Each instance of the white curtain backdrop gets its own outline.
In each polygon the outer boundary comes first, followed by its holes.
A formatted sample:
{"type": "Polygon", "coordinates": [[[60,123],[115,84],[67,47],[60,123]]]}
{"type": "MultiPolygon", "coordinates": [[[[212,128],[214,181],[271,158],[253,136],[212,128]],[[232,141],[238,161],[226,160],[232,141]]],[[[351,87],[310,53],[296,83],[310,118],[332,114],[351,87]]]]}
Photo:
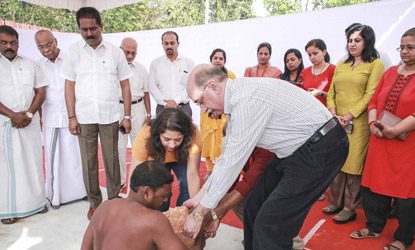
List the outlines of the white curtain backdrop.
{"type": "MultiPolygon", "coordinates": [[[[352,23],[357,22],[369,25],[375,30],[377,38],[377,48],[387,54],[395,65],[399,62],[399,53],[395,50],[399,46],[401,35],[407,30],[415,26],[415,0],[396,0],[392,1],[383,1],[303,13],[220,23],[177,28],[171,29],[178,33],[180,42],[179,53],[191,58],[197,63],[209,63],[209,55],[214,48],[223,48],[227,53],[227,68],[235,72],[238,77],[243,76],[244,69],[249,66],[256,65],[256,49],[258,44],[264,41],[271,43],[273,49],[271,63],[283,70],[283,55],[288,48],[298,48],[302,53],[306,68],[310,63],[304,49],[305,44],[311,39],[320,38],[325,41],[334,64],[345,55],[346,40],[343,30],[352,23]]],[[[123,38],[129,36],[137,40],[139,45],[137,60],[142,63],[148,68],[152,60],[164,53],[161,44],[161,35],[165,30],[151,30],[145,31],[106,34],[104,37],[118,46],[123,38]]],[[[36,47],[33,39],[35,31],[31,30],[18,30],[20,37],[20,53],[34,59],[38,59],[41,56],[36,47]]],[[[68,46],[81,38],[79,34],[69,33],[55,33],[60,47],[64,51],[68,46]]],[[[193,105],[193,118],[195,123],[199,124],[199,108],[193,105]]],[[[153,114],[155,110],[155,103],[152,102],[153,114]]]]}

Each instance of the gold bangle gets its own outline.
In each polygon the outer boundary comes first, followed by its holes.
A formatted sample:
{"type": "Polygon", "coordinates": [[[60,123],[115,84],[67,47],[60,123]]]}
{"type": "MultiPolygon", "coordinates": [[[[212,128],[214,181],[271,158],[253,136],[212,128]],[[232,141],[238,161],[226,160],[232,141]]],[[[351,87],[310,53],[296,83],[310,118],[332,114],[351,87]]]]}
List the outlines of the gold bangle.
{"type": "Polygon", "coordinates": [[[69,121],[77,119],[77,117],[75,116],[71,116],[73,117],[68,117],[68,119],[69,121]]]}
{"type": "Polygon", "coordinates": [[[193,218],[198,221],[202,221],[204,219],[204,215],[202,213],[194,211],[193,214],[193,218]]]}

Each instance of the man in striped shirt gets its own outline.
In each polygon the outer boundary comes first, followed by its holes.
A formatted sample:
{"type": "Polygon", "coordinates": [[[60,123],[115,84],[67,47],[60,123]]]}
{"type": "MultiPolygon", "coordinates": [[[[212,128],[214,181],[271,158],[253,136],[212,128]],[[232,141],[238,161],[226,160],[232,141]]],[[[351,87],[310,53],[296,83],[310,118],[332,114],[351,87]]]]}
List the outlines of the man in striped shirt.
{"type": "Polygon", "coordinates": [[[306,216],[312,205],[324,191],[338,173],[348,154],[348,138],[343,128],[323,105],[308,93],[285,81],[268,78],[242,78],[230,81],[221,70],[209,65],[199,65],[190,74],[187,86],[188,96],[201,107],[202,111],[223,112],[230,116],[226,137],[223,143],[222,154],[217,161],[213,172],[197,195],[184,204],[193,209],[192,213],[186,220],[185,229],[190,236],[196,237],[200,230],[203,219],[218,203],[234,182],[255,146],[270,150],[277,155],[266,168],[263,175],[256,185],[248,198],[244,213],[244,239],[245,249],[291,249],[293,238],[297,235],[306,216]]]}

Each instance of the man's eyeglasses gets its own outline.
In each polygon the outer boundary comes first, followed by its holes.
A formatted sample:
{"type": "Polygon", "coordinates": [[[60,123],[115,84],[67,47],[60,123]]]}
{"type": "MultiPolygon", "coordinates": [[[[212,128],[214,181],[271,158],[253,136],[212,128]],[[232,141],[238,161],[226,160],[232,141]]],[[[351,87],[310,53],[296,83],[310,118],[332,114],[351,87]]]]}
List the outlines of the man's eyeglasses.
{"type": "Polygon", "coordinates": [[[38,47],[37,45],[38,49],[42,50],[48,48],[49,48],[53,45],[55,41],[54,40],[48,43],[43,45],[38,45],[38,47]]]}
{"type": "Polygon", "coordinates": [[[400,52],[406,49],[408,51],[413,51],[415,49],[415,45],[409,44],[411,45],[403,45],[397,48],[396,50],[399,52],[400,52]]]}
{"type": "Polygon", "coordinates": [[[202,104],[203,104],[202,98],[204,93],[208,86],[208,84],[206,84],[203,88],[202,92],[200,96],[196,101],[195,99],[195,104],[199,106],[202,104]]]}

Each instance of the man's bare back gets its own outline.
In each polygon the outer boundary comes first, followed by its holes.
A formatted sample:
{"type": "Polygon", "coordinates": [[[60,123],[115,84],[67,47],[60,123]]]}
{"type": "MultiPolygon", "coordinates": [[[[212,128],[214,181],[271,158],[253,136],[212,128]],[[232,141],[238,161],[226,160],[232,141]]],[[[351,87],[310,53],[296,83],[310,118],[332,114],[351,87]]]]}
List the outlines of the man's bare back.
{"type": "MultiPolygon", "coordinates": [[[[108,249],[127,250],[148,250],[159,249],[180,250],[185,249],[179,238],[175,235],[171,225],[168,220],[158,209],[171,191],[171,182],[155,189],[148,186],[139,186],[130,192],[126,199],[115,199],[107,201],[100,205],[94,214],[85,233],[81,249],[84,250],[104,250],[108,249]]],[[[145,171],[155,171],[150,169],[145,171]]],[[[153,174],[153,178],[158,177],[153,174]]]]}

